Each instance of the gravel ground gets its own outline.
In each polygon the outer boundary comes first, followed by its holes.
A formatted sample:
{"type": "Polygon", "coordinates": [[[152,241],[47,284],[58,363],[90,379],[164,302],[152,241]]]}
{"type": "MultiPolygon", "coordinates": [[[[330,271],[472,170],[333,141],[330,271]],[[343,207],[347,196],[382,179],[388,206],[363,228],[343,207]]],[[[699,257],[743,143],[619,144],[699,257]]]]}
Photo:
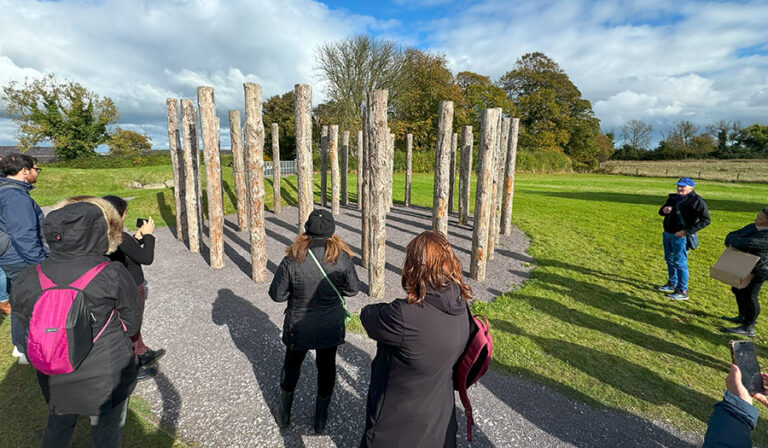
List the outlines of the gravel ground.
{"type": "MultiPolygon", "coordinates": [[[[147,400],[160,425],[198,446],[235,447],[352,447],[358,445],[363,428],[370,363],[375,352],[375,343],[361,335],[347,334],[347,342],[339,350],[337,387],[331,406],[327,435],[317,436],[312,431],[316,372],[313,361],[306,361],[297,390],[290,429],[280,432],[268,410],[277,404],[279,375],[285,350],[279,338],[285,305],[273,303],[267,296],[268,285],[251,282],[247,233],[237,232],[235,217],[228,217],[225,224],[226,258],[224,270],[211,270],[206,263],[207,248],[194,255],[165,228],[157,229],[156,263],[144,269],[149,283],[147,305],[142,333],[151,348],[166,348],[168,353],[161,362],[161,375],[139,384],[138,393],[147,400]]],[[[491,371],[470,392],[476,419],[471,447],[560,447],[581,446],[600,447],[695,446],[700,438],[614,411],[597,410],[530,381],[491,371]]],[[[528,243],[522,232],[517,231],[511,236],[502,238],[495,258],[488,266],[488,280],[480,284],[469,281],[479,299],[488,300],[519,285],[526,276],[533,260],[525,253],[528,243]]],[[[404,247],[415,235],[431,226],[430,210],[394,207],[387,223],[387,300],[401,297],[400,278],[404,247]]],[[[287,207],[280,216],[266,212],[268,269],[274,272],[296,232],[296,207],[287,207]]],[[[337,233],[359,254],[360,212],[344,207],[337,221],[337,233]]],[[[452,218],[448,235],[463,266],[468,268],[472,227],[460,226],[452,218]]],[[[354,311],[371,302],[364,284],[362,293],[348,301],[354,311]]],[[[459,427],[459,446],[467,446],[463,412],[457,399],[459,427]]],[[[359,265],[357,272],[363,282],[368,276],[359,265]]]]}

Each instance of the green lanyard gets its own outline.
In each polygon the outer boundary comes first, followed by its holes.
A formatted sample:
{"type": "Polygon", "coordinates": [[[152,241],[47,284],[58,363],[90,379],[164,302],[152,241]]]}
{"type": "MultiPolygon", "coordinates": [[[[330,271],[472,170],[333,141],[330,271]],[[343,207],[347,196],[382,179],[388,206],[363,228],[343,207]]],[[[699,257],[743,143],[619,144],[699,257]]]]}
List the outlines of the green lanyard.
{"type": "Polygon", "coordinates": [[[346,324],[351,318],[351,314],[347,308],[346,300],[341,294],[329,278],[319,262],[310,249],[307,250],[309,254],[325,278],[331,286],[338,296],[342,304],[345,316],[344,323],[346,324]]]}

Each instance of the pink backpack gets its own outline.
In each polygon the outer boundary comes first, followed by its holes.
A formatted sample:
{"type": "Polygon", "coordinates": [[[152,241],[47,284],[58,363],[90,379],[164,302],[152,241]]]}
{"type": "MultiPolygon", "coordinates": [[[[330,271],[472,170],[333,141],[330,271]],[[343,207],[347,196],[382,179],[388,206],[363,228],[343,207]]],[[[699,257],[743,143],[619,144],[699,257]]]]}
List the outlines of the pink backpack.
{"type": "Polygon", "coordinates": [[[470,336],[466,348],[457,362],[454,366],[454,389],[458,391],[467,419],[467,441],[472,442],[471,429],[474,422],[472,415],[472,407],[467,394],[467,389],[481,378],[488,370],[492,354],[493,343],[487,318],[481,315],[472,316],[471,310],[467,307],[468,316],[470,321],[470,336]]]}
{"type": "Polygon", "coordinates": [[[77,369],[111,321],[115,311],[113,310],[104,326],[94,339],[92,333],[92,316],[87,308],[83,291],[87,286],[110,262],[104,262],[92,268],[68,286],[57,286],[42,271],[40,265],[36,267],[42,291],[33,308],[29,326],[27,349],[27,356],[31,364],[43,374],[50,375],[70,373],[77,369]]]}

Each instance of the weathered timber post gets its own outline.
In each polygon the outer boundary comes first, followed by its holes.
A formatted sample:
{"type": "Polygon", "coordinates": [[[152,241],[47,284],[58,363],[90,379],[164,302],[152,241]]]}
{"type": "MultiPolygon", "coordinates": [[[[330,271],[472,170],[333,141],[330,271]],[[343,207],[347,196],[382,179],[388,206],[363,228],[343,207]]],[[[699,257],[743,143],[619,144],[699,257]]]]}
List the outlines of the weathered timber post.
{"type": "Polygon", "coordinates": [[[233,159],[233,174],[235,185],[238,227],[239,231],[245,231],[248,227],[248,200],[247,195],[245,165],[243,153],[243,141],[241,119],[240,111],[236,110],[229,110],[230,134],[233,159]]]}
{"type": "Polygon", "coordinates": [[[331,210],[333,216],[338,216],[339,212],[340,192],[340,173],[338,153],[338,141],[339,129],[338,125],[331,125],[329,128],[328,144],[329,158],[331,169],[331,210]]]}
{"type": "Polygon", "coordinates": [[[404,203],[406,207],[410,207],[411,203],[411,193],[412,171],[412,153],[413,135],[409,133],[406,136],[406,165],[405,184],[404,203]]]}
{"type": "MultiPolygon", "coordinates": [[[[509,135],[511,124],[511,118],[505,117],[502,120],[502,125],[500,129],[502,136],[500,139],[500,146],[497,147],[498,156],[496,160],[496,165],[497,191],[495,216],[494,231],[494,247],[499,244],[499,240],[501,229],[501,219],[504,194],[505,174],[509,135]]],[[[490,257],[493,258],[493,252],[490,257]]]]}
{"type": "Polygon", "coordinates": [[[179,119],[178,100],[174,98],[169,98],[166,100],[167,108],[167,115],[169,146],[173,172],[174,194],[174,198],[176,225],[176,238],[180,241],[184,241],[184,231],[187,225],[185,201],[185,183],[184,185],[185,174],[179,128],[179,119]]]}
{"type": "Polygon", "coordinates": [[[347,186],[348,178],[348,163],[349,147],[350,131],[343,131],[342,133],[340,153],[340,182],[341,192],[340,203],[345,206],[349,204],[348,195],[348,190],[347,186]]]}
{"type": "Polygon", "coordinates": [[[451,140],[450,154],[449,175],[449,192],[448,211],[450,214],[454,213],[454,198],[455,182],[457,147],[458,137],[458,133],[452,133],[451,140]]]}
{"type": "Polygon", "coordinates": [[[389,154],[387,159],[386,159],[388,171],[387,188],[388,199],[386,211],[389,213],[394,202],[393,194],[394,184],[393,171],[394,161],[395,139],[395,134],[389,133],[388,146],[389,154]]]}
{"type": "Polygon", "coordinates": [[[512,225],[511,221],[513,209],[514,184],[516,164],[516,156],[518,139],[519,123],[519,118],[514,118],[511,123],[510,132],[507,149],[507,157],[505,171],[504,193],[501,222],[501,232],[505,235],[511,235],[512,225]]]}
{"type": "Polygon", "coordinates": [[[245,153],[247,162],[249,210],[252,279],[257,282],[264,282],[267,277],[267,268],[266,238],[264,226],[265,200],[264,173],[263,175],[265,132],[262,115],[262,89],[260,85],[251,83],[245,83],[244,87],[246,111],[245,134],[245,153]]]}
{"type": "Polygon", "coordinates": [[[439,231],[448,236],[448,218],[447,207],[448,207],[450,156],[451,135],[453,124],[453,113],[454,105],[453,101],[441,101],[439,105],[438,120],[438,129],[435,156],[435,170],[433,194],[433,230],[439,231]]]}
{"type": "Polygon", "coordinates": [[[188,234],[190,251],[196,253],[200,251],[200,240],[202,216],[198,204],[203,199],[198,194],[198,170],[194,168],[197,161],[196,155],[198,152],[198,140],[196,128],[196,112],[192,101],[188,99],[181,99],[182,118],[183,152],[185,179],[185,202],[187,214],[187,230],[188,234]]]}
{"type": "Polygon", "coordinates": [[[357,186],[357,209],[362,211],[362,203],[363,181],[363,131],[359,130],[357,133],[357,172],[356,176],[357,186]]]}
{"type": "Polygon", "coordinates": [[[361,244],[361,263],[364,268],[368,269],[370,265],[370,253],[371,237],[370,214],[371,210],[370,205],[370,191],[371,187],[369,149],[369,140],[367,116],[367,104],[362,113],[362,160],[363,162],[361,171],[362,183],[362,194],[359,195],[359,199],[362,205],[361,210],[362,221],[361,244]]]}
{"type": "Polygon", "coordinates": [[[219,139],[219,127],[215,109],[214,92],[213,87],[198,87],[197,91],[198,97],[198,107],[200,112],[201,132],[204,145],[204,159],[206,171],[206,184],[208,208],[209,234],[210,266],[214,269],[221,269],[223,265],[224,246],[223,235],[223,207],[219,139]]]}
{"type": "Polygon", "coordinates": [[[500,182],[498,171],[500,157],[499,150],[501,143],[501,138],[500,134],[503,125],[502,108],[495,108],[498,112],[497,129],[494,152],[494,168],[492,176],[493,180],[492,187],[491,210],[489,229],[489,240],[487,248],[487,258],[490,260],[494,258],[495,251],[497,226],[498,222],[496,218],[496,214],[499,206],[498,201],[499,200],[500,182]]]}
{"type": "Polygon", "coordinates": [[[297,180],[298,200],[298,234],[304,233],[304,225],[313,208],[313,187],[312,150],[311,91],[311,86],[298,83],[295,87],[295,111],[296,145],[298,172],[297,180]]]}
{"type": "Polygon", "coordinates": [[[473,131],[472,126],[464,126],[462,129],[462,143],[460,157],[459,192],[458,213],[459,213],[458,222],[461,225],[466,225],[468,220],[470,195],[472,158],[473,144],[473,131]]]}
{"type": "Polygon", "coordinates": [[[320,187],[321,203],[323,207],[327,207],[327,168],[328,148],[329,126],[324,124],[321,128],[320,143],[320,149],[321,153],[320,162],[320,187]]]}
{"type": "Polygon", "coordinates": [[[368,267],[369,277],[369,297],[383,299],[385,295],[386,234],[386,207],[389,199],[386,193],[388,176],[388,169],[387,160],[389,154],[388,147],[390,138],[387,123],[387,110],[388,90],[375,90],[369,94],[367,105],[368,111],[367,116],[369,140],[369,151],[371,186],[370,196],[371,208],[371,216],[370,220],[371,232],[370,262],[368,267]]]}
{"type": "Polygon", "coordinates": [[[487,109],[482,112],[477,170],[477,179],[474,214],[474,224],[470,268],[470,277],[477,281],[484,281],[487,261],[487,246],[489,242],[489,225],[492,221],[491,195],[492,191],[496,137],[499,113],[498,109],[487,109]]]}
{"type": "Polygon", "coordinates": [[[281,169],[279,143],[279,127],[278,123],[271,123],[272,135],[272,149],[273,171],[273,208],[275,214],[281,214],[281,169]]]}

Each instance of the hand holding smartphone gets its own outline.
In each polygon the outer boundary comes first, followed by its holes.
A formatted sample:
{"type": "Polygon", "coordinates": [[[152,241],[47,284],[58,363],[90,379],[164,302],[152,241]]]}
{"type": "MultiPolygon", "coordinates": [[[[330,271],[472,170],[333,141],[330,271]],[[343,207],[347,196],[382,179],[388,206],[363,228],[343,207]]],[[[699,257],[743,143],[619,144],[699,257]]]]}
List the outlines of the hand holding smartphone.
{"type": "Polygon", "coordinates": [[[766,391],[764,385],[753,342],[752,341],[732,340],[730,346],[733,364],[736,364],[741,372],[741,380],[743,385],[751,395],[758,393],[765,395],[766,391]]]}

